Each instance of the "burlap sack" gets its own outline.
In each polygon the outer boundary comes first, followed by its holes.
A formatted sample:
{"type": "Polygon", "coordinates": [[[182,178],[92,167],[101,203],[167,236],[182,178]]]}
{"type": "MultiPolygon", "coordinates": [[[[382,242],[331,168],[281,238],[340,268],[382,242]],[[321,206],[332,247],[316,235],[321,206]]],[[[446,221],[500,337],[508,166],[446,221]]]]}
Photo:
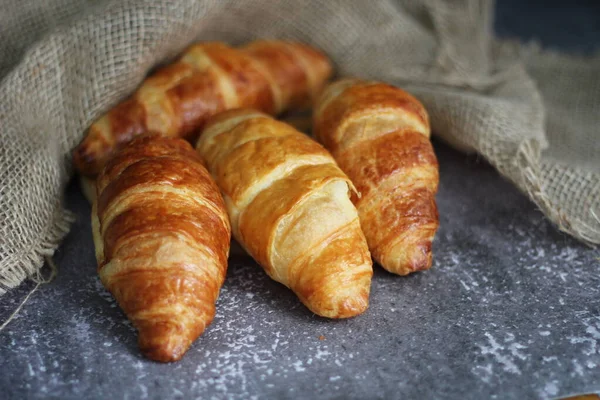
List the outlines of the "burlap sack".
{"type": "Polygon", "coordinates": [[[519,57],[516,46],[495,41],[492,34],[492,5],[489,1],[465,0],[455,2],[335,0],[319,1],[265,0],[181,0],[177,1],[111,0],[8,0],[0,11],[0,133],[0,293],[38,271],[45,255],[51,255],[69,228],[70,215],[61,205],[62,192],[71,172],[69,154],[89,125],[98,116],[134,90],[153,66],[171,59],[192,41],[219,39],[236,44],[258,38],[294,38],[320,47],[334,59],[339,75],[352,75],[383,80],[406,87],[420,98],[430,112],[434,132],[461,149],[478,151],[504,175],[525,192],[559,228],[587,243],[600,243],[600,193],[597,131],[599,124],[600,85],[599,61],[568,58],[529,49],[519,57]]]}

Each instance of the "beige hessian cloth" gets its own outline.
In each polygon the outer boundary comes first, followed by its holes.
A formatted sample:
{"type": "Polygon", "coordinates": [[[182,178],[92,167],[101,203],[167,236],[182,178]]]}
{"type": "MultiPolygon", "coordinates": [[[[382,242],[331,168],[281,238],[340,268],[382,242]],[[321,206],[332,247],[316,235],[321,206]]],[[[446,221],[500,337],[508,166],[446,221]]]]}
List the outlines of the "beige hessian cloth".
{"type": "Polygon", "coordinates": [[[598,132],[600,124],[600,59],[575,59],[499,42],[492,35],[492,5],[489,1],[347,0],[307,1],[279,0],[181,0],[177,1],[109,0],[9,0],[2,3],[0,17],[0,294],[37,272],[46,256],[52,254],[69,228],[70,214],[61,206],[62,193],[71,173],[69,154],[92,121],[135,89],[152,67],[173,58],[193,40],[222,40],[237,44],[257,38],[293,38],[313,44],[331,56],[340,75],[351,75],[387,81],[404,87],[421,99],[431,114],[433,132],[462,149],[476,150],[532,199],[558,228],[587,243],[600,243],[600,149],[598,132]]]}

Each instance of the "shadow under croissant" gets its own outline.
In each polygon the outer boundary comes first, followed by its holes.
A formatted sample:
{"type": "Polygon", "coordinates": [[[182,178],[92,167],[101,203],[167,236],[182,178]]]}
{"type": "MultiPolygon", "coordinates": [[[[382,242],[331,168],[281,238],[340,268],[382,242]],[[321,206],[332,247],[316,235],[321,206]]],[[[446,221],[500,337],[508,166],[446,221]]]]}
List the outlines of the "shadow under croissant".
{"type": "Polygon", "coordinates": [[[365,315],[370,313],[369,309],[371,306],[378,307],[386,307],[390,305],[372,303],[371,299],[377,301],[377,293],[381,285],[387,286],[392,284],[393,290],[398,290],[416,280],[420,281],[427,275],[428,271],[419,271],[406,276],[399,276],[384,269],[377,263],[373,262],[373,276],[369,308],[362,314],[351,318],[333,319],[322,317],[311,312],[299,299],[292,290],[270,278],[264,271],[236,242],[232,240],[232,249],[229,260],[229,268],[222,295],[217,304],[217,316],[219,312],[220,306],[227,307],[229,292],[242,296],[249,296],[257,299],[261,306],[265,308],[267,312],[272,312],[279,315],[289,323],[294,321],[316,321],[320,323],[349,324],[365,315]]]}
{"type": "MultiPolygon", "coordinates": [[[[251,256],[247,254],[235,240],[232,240],[232,249],[229,260],[228,272],[224,287],[228,291],[230,290],[236,293],[258,298],[262,304],[275,313],[285,313],[286,317],[295,319],[304,320],[308,318],[313,319],[318,319],[324,321],[331,321],[331,319],[325,318],[312,313],[299,299],[293,291],[282,284],[273,280],[267,275],[263,269],[251,256]]],[[[226,302],[226,295],[220,301],[226,302]]]]}

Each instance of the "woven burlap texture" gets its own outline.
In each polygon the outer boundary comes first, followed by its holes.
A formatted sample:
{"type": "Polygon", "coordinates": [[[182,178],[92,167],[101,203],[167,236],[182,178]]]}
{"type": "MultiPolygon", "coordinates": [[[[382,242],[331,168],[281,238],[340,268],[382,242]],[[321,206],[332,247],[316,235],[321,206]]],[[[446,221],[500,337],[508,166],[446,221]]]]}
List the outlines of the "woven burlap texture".
{"type": "Polygon", "coordinates": [[[377,79],[405,87],[421,99],[431,114],[433,132],[458,148],[479,153],[504,175],[526,193],[560,229],[587,243],[600,243],[600,177],[598,136],[600,93],[599,60],[564,57],[497,41],[492,35],[492,5],[489,1],[459,0],[454,2],[337,0],[296,2],[291,0],[185,0],[165,2],[136,0],[91,1],[73,0],[8,0],[0,13],[0,128],[0,294],[39,270],[45,257],[52,254],[69,228],[70,214],[61,206],[62,193],[71,173],[70,152],[93,120],[133,91],[152,67],[167,62],[194,40],[223,40],[236,45],[257,38],[286,38],[304,41],[323,49],[334,61],[338,74],[377,79]]]}

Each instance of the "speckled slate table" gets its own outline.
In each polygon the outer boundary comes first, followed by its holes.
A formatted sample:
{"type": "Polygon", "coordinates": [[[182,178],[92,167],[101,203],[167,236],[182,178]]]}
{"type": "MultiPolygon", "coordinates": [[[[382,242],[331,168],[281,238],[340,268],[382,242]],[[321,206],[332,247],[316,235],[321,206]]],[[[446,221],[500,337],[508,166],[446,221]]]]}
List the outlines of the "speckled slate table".
{"type": "MultiPolygon", "coordinates": [[[[163,365],[147,361],[137,352],[135,332],[96,276],[89,220],[89,207],[74,182],[67,189],[67,205],[79,218],[54,258],[60,269],[57,279],[34,294],[18,316],[0,335],[0,399],[46,398],[76,399],[125,398],[202,398],[413,398],[502,399],[549,398],[582,392],[600,391],[600,254],[557,232],[531,203],[483,161],[459,153],[435,141],[442,175],[438,200],[441,225],[434,245],[435,257],[433,270],[406,278],[393,277],[376,266],[369,312],[353,320],[331,321],[315,317],[302,306],[291,292],[269,279],[252,260],[239,254],[231,258],[227,280],[219,299],[215,321],[178,364],[163,365]]],[[[4,320],[33,285],[26,283],[0,300],[0,320],[4,320]]]]}
{"type": "MultiPolygon", "coordinates": [[[[266,277],[260,268],[245,256],[233,256],[226,282],[218,303],[216,320],[180,363],[165,366],[147,361],[138,354],[134,330],[96,277],[87,206],[75,183],[68,188],[68,206],[80,217],[55,259],[61,270],[57,279],[37,292],[0,338],[2,372],[0,386],[9,398],[53,396],[59,398],[177,398],[269,397],[276,398],[457,398],[538,398],[600,389],[600,267],[597,253],[556,232],[530,202],[486,164],[435,143],[442,175],[438,199],[441,225],[435,244],[435,262],[432,271],[401,279],[376,268],[369,311],[356,319],[332,322],[314,316],[301,305],[290,291],[266,277]]],[[[1,310],[12,309],[29,286],[25,285],[2,302],[1,310]]]]}

